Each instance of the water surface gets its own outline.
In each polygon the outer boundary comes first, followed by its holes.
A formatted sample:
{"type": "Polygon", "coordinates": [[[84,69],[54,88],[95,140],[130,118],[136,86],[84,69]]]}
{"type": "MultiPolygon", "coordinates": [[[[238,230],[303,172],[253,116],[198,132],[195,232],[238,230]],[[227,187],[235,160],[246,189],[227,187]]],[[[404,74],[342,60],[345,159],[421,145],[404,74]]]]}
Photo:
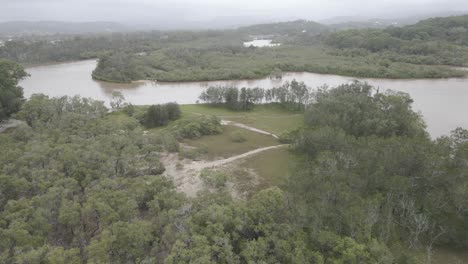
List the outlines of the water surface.
{"type": "Polygon", "coordinates": [[[272,39],[255,39],[257,40],[248,41],[250,42],[245,42],[243,43],[244,47],[252,47],[250,46],[257,47],[273,47],[282,45],[279,43],[272,43],[272,39]]]}
{"type": "MultiPolygon", "coordinates": [[[[82,61],[51,65],[33,67],[25,69],[31,75],[19,84],[24,88],[25,96],[29,97],[32,93],[43,93],[50,96],[78,95],[104,101],[108,104],[112,91],[120,91],[128,101],[135,105],[146,104],[155,104],[169,102],[177,102],[181,104],[191,104],[196,103],[201,92],[208,87],[218,85],[230,85],[240,87],[261,87],[267,89],[278,86],[287,81],[296,80],[305,82],[309,86],[314,88],[326,84],[334,86],[357,79],[334,75],[307,73],[288,73],[280,80],[267,78],[254,80],[173,83],[153,82],[142,82],[127,84],[119,84],[96,81],[91,78],[91,73],[97,64],[95,60],[82,61]]],[[[428,130],[434,138],[447,133],[459,126],[468,128],[468,78],[402,80],[358,78],[359,80],[366,81],[373,85],[378,86],[381,91],[391,89],[409,93],[414,100],[414,109],[421,112],[428,126],[428,130]]]]}

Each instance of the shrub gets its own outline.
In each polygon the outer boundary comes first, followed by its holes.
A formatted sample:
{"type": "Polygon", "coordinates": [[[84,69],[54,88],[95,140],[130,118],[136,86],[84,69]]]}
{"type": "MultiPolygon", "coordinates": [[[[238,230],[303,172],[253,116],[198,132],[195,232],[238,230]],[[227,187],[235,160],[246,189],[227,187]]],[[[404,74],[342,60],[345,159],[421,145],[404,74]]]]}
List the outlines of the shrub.
{"type": "Polygon", "coordinates": [[[199,159],[201,155],[208,153],[208,151],[207,147],[203,146],[201,147],[188,149],[184,149],[180,151],[180,156],[188,159],[195,160],[199,159]]]}
{"type": "Polygon", "coordinates": [[[123,107],[122,111],[129,116],[133,116],[135,113],[135,108],[133,104],[129,103],[128,105],[124,106],[124,109],[123,107]]]}
{"type": "Polygon", "coordinates": [[[220,120],[216,116],[208,117],[204,116],[196,118],[188,119],[184,119],[177,121],[171,129],[171,131],[175,137],[180,138],[196,138],[200,137],[204,135],[211,135],[218,134],[222,132],[222,128],[220,120]]]}
{"type": "Polygon", "coordinates": [[[211,188],[222,188],[226,186],[227,181],[227,177],[225,174],[215,171],[204,170],[200,175],[200,177],[206,186],[210,187],[211,188]]]}
{"type": "Polygon", "coordinates": [[[247,139],[244,133],[240,131],[235,131],[230,134],[230,138],[232,142],[239,143],[241,143],[247,141],[247,139]]]}

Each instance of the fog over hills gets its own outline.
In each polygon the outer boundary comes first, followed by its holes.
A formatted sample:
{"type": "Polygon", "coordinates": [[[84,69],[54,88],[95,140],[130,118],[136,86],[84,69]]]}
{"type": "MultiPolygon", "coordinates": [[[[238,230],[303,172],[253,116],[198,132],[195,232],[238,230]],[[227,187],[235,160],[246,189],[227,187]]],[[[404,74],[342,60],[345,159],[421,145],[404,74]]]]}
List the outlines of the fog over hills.
{"type": "MultiPolygon", "coordinates": [[[[170,1],[152,0],[2,0],[0,4],[0,22],[17,21],[60,21],[75,22],[108,21],[116,22],[126,26],[110,24],[106,25],[93,24],[81,25],[85,30],[77,29],[72,25],[48,25],[50,31],[64,31],[68,32],[125,30],[126,28],[147,30],[152,29],[208,29],[231,28],[262,23],[298,20],[303,19],[328,24],[333,24],[354,21],[366,21],[374,18],[395,20],[408,19],[413,22],[431,16],[438,16],[457,15],[468,12],[468,0],[414,0],[410,1],[398,0],[373,1],[367,0],[333,0],[329,1],[307,0],[272,1],[262,0],[217,0],[174,0],[170,1]]],[[[48,23],[43,22],[36,25],[24,25],[29,31],[40,30],[48,23]]]]}

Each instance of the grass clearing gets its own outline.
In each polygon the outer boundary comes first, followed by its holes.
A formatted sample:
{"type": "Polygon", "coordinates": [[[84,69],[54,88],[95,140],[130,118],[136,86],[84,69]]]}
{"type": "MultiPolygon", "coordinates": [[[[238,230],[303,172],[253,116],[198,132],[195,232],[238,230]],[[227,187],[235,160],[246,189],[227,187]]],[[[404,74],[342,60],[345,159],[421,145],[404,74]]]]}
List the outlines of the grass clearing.
{"type": "Polygon", "coordinates": [[[299,112],[289,111],[277,104],[256,105],[252,111],[245,112],[229,110],[221,106],[214,106],[206,104],[193,104],[189,105],[181,105],[182,113],[184,117],[189,117],[193,115],[214,115],[222,119],[240,123],[275,134],[280,134],[301,127],[303,124],[303,113],[299,112]]]}
{"type": "Polygon", "coordinates": [[[242,161],[238,166],[247,170],[251,170],[260,177],[260,188],[272,186],[278,186],[284,183],[285,181],[290,175],[297,163],[299,158],[286,147],[281,147],[283,148],[272,149],[250,157],[242,161]]]}
{"type": "Polygon", "coordinates": [[[270,136],[251,131],[231,125],[223,126],[223,133],[217,135],[203,136],[197,139],[185,139],[183,142],[190,146],[191,146],[205,150],[204,151],[199,158],[210,160],[221,158],[226,158],[244,153],[255,149],[279,144],[278,140],[270,136]],[[243,136],[243,141],[236,140],[239,134],[243,136]]]}
{"type": "Polygon", "coordinates": [[[274,186],[278,186],[280,187],[287,182],[287,180],[294,171],[300,160],[299,156],[290,151],[289,147],[280,147],[282,148],[272,149],[259,153],[241,161],[234,163],[223,172],[228,174],[231,181],[233,182],[237,192],[242,194],[248,197],[263,189],[274,186]]]}

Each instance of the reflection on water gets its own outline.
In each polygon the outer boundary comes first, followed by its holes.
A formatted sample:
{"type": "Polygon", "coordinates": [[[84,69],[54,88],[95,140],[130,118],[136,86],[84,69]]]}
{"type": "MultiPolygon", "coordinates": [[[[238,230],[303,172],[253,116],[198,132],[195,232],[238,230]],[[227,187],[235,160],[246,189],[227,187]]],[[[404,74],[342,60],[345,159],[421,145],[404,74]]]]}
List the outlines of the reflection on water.
{"type": "MultiPolygon", "coordinates": [[[[169,102],[177,102],[181,104],[187,104],[196,103],[198,97],[203,90],[210,86],[261,87],[267,89],[278,86],[287,81],[296,80],[305,82],[309,86],[314,88],[326,84],[333,86],[352,81],[356,78],[333,75],[306,73],[286,73],[282,80],[268,78],[252,80],[174,83],[154,82],[138,82],[127,84],[119,84],[96,81],[91,78],[91,73],[96,65],[96,61],[92,60],[26,68],[30,76],[20,83],[27,97],[34,93],[43,93],[51,96],[78,95],[104,101],[108,104],[112,91],[120,91],[130,103],[138,105],[143,104],[153,104],[169,102]]],[[[427,124],[429,132],[434,136],[445,135],[458,126],[468,128],[468,118],[465,113],[468,113],[468,79],[428,79],[406,80],[374,79],[362,79],[358,80],[366,81],[382,90],[391,89],[409,93],[414,100],[414,109],[422,113],[427,124]]]]}
{"type": "Polygon", "coordinates": [[[273,47],[282,45],[279,43],[272,43],[272,39],[258,39],[253,41],[245,42],[243,43],[244,47],[252,47],[250,46],[257,47],[273,47]]]}

